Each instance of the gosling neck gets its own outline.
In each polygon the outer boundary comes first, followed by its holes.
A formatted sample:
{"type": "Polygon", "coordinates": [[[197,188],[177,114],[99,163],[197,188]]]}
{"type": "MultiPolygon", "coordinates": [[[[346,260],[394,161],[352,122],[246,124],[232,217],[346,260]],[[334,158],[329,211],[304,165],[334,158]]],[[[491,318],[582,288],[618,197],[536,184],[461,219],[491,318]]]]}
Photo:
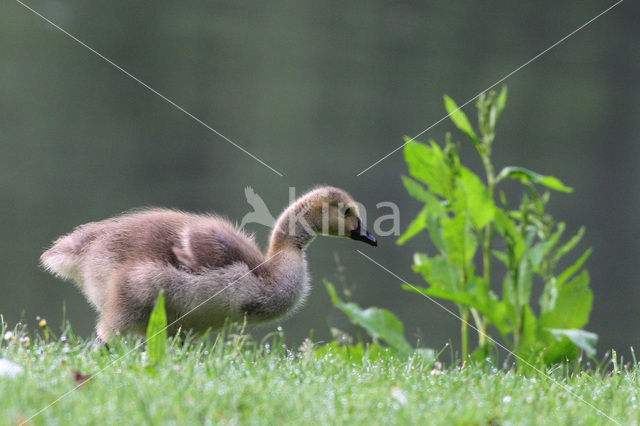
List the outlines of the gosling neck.
{"type": "Polygon", "coordinates": [[[273,255],[279,251],[284,250],[293,250],[302,251],[315,237],[319,229],[313,208],[313,203],[305,197],[297,201],[291,205],[281,214],[274,227],[271,236],[268,251],[268,255],[273,255]]]}

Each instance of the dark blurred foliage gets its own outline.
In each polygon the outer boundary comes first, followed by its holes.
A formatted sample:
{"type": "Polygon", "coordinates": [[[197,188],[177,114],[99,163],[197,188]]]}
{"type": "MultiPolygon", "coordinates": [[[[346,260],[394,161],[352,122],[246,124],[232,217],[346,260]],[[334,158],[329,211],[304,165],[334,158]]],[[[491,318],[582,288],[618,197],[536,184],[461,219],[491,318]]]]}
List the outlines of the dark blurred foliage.
{"type": "MultiPolygon", "coordinates": [[[[275,212],[287,204],[289,185],[301,192],[313,184],[327,183],[346,188],[370,209],[370,221],[376,214],[375,204],[389,199],[401,206],[403,229],[420,208],[403,189],[399,176],[406,172],[401,150],[359,177],[357,173],[402,143],[402,135],[413,136],[444,116],[443,92],[463,103],[612,4],[599,1],[578,2],[334,2],[101,2],[33,0],[29,5],[285,175],[281,178],[12,0],[0,3],[0,313],[13,325],[22,318],[34,326],[37,314],[57,325],[65,314],[79,333],[89,335],[95,316],[77,289],[39,270],[38,255],[56,237],[85,222],[102,219],[137,206],[162,205],[197,211],[216,211],[238,222],[249,209],[242,189],[250,184],[275,212]]],[[[588,230],[582,246],[595,248],[589,264],[595,298],[590,330],[601,334],[600,353],[613,346],[626,354],[630,345],[639,346],[640,298],[638,271],[640,227],[640,125],[640,9],[637,3],[626,1],[508,79],[509,100],[498,129],[494,156],[497,166],[517,165],[557,176],[576,190],[573,195],[553,194],[550,210],[558,219],[566,221],[571,234],[584,224],[588,230]]],[[[408,338],[436,348],[458,335],[458,321],[428,300],[401,290],[400,282],[354,251],[358,247],[408,281],[419,281],[410,268],[413,251],[423,250],[427,240],[418,238],[401,248],[388,236],[377,250],[349,241],[320,238],[307,250],[315,286],[307,307],[282,324],[293,345],[313,331],[316,340],[330,339],[329,325],[350,330],[345,317],[333,309],[319,280],[325,276],[341,286],[336,274],[344,274],[352,296],[361,306],[377,305],[393,310],[407,325],[408,338]]],[[[441,140],[452,125],[445,121],[420,138],[441,140]]],[[[471,146],[463,146],[463,159],[481,172],[471,146]]],[[[249,225],[264,246],[269,230],[259,225],[249,225]]],[[[276,324],[256,329],[257,334],[274,329],[276,324]]],[[[473,116],[473,104],[464,109],[473,116]]]]}

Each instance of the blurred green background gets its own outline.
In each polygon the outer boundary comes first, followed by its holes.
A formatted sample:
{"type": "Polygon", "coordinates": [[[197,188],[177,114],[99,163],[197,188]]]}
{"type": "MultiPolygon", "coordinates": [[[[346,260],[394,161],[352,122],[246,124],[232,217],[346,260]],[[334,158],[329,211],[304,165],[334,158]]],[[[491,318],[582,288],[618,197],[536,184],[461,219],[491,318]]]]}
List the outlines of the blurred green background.
{"type": "MultiPolygon", "coordinates": [[[[38,255],[58,236],[83,223],[103,219],[136,206],[168,206],[194,211],[215,211],[239,222],[249,210],[243,187],[251,185],[275,214],[287,204],[290,185],[300,193],[318,182],[344,187],[368,208],[372,224],[378,201],[392,201],[400,205],[403,230],[420,207],[407,196],[399,177],[406,171],[401,150],[357,178],[356,174],[399,145],[403,135],[413,136],[444,116],[443,92],[463,103],[614,3],[610,2],[497,1],[419,2],[380,1],[360,2],[140,2],[30,1],[29,5],[285,175],[276,175],[20,5],[10,0],[0,3],[0,312],[11,325],[22,319],[35,328],[38,315],[56,326],[64,313],[79,334],[90,335],[95,315],[75,287],[38,269],[38,255]]],[[[509,99],[499,126],[494,155],[496,166],[517,165],[557,176],[576,190],[572,195],[553,194],[550,211],[574,233],[583,223],[588,230],[581,246],[595,248],[589,264],[595,296],[590,329],[600,334],[599,355],[612,346],[624,353],[639,344],[640,174],[640,9],[637,2],[626,1],[508,79],[509,99]]],[[[399,282],[354,251],[357,247],[411,283],[421,283],[410,267],[413,253],[427,245],[425,236],[399,248],[389,236],[375,249],[351,241],[320,238],[307,250],[315,287],[305,308],[282,324],[290,343],[297,344],[313,330],[316,341],[330,339],[330,326],[352,331],[343,314],[333,309],[320,280],[324,277],[349,290],[357,304],[390,308],[406,323],[407,336],[437,349],[450,340],[457,348],[459,321],[422,297],[402,291],[399,282]]],[[[453,127],[447,120],[419,138],[441,140],[453,127]]],[[[478,173],[482,170],[469,143],[463,143],[463,157],[478,173]]],[[[259,225],[248,225],[263,247],[269,230],[259,225]]],[[[273,330],[279,323],[253,329],[258,335],[273,330]]],[[[475,117],[472,103],[464,111],[475,117]]]]}

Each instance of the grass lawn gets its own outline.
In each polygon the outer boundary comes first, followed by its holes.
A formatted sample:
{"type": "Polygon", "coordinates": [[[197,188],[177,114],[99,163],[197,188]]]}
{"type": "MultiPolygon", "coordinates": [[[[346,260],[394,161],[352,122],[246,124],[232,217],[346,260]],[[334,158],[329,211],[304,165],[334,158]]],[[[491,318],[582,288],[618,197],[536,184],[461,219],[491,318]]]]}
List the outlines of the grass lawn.
{"type": "Polygon", "coordinates": [[[540,375],[525,376],[500,369],[470,367],[461,369],[457,367],[441,368],[421,357],[397,357],[378,347],[369,348],[308,345],[299,349],[284,349],[278,336],[261,345],[254,343],[246,336],[232,334],[217,341],[172,343],[168,354],[158,366],[149,367],[143,350],[132,343],[119,343],[106,350],[96,350],[91,342],[74,339],[53,339],[47,344],[42,338],[32,337],[28,343],[19,333],[0,342],[0,356],[22,366],[23,372],[13,377],[0,376],[0,424],[19,424],[44,408],[29,424],[343,424],[600,424],[615,423],[587,404],[593,405],[621,424],[638,424],[640,420],[640,370],[635,368],[613,373],[587,371],[571,374],[561,367],[549,373],[561,386],[540,375]],[[75,391],[69,392],[86,379],[85,375],[94,375],[75,391]]]}

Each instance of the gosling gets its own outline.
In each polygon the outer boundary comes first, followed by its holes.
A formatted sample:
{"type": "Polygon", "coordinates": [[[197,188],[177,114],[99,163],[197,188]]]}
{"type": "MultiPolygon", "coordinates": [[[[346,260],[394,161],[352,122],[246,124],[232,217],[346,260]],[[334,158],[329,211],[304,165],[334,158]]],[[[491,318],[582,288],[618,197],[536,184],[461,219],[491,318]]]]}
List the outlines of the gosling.
{"type": "Polygon", "coordinates": [[[363,226],[357,204],[347,192],[336,187],[323,186],[308,192],[285,209],[274,226],[266,254],[259,249],[253,238],[219,216],[194,214],[168,209],[144,209],[108,219],[79,226],[71,233],[58,239],[40,258],[42,267],[57,276],[75,283],[98,313],[96,332],[98,341],[107,343],[117,334],[144,334],[150,315],[160,291],[164,291],[169,333],[174,335],[179,329],[201,332],[220,328],[227,320],[257,323],[273,320],[295,311],[306,300],[310,287],[305,248],[317,234],[349,238],[377,246],[376,238],[363,226]]]}

